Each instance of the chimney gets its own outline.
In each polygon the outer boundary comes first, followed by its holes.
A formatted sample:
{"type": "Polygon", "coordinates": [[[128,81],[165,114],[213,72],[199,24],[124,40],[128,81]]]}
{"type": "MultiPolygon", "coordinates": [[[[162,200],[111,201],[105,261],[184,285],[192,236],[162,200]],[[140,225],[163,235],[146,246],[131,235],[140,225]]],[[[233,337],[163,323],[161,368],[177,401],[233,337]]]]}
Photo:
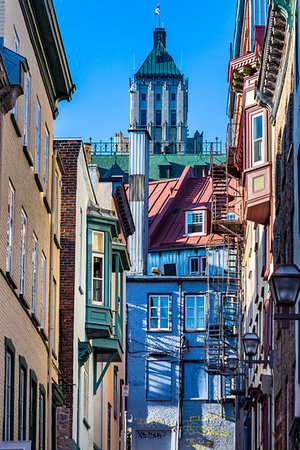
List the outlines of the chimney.
{"type": "Polygon", "coordinates": [[[148,212],[149,190],[149,144],[150,136],[147,130],[135,128],[136,129],[129,129],[130,150],[129,157],[129,203],[135,227],[135,231],[133,235],[128,237],[128,246],[131,262],[131,268],[129,274],[134,275],[147,275],[148,239],[148,212]]]}
{"type": "Polygon", "coordinates": [[[160,40],[164,47],[166,47],[166,32],[164,28],[155,28],[154,33],[153,31],[154,41],[154,48],[160,40]]]}

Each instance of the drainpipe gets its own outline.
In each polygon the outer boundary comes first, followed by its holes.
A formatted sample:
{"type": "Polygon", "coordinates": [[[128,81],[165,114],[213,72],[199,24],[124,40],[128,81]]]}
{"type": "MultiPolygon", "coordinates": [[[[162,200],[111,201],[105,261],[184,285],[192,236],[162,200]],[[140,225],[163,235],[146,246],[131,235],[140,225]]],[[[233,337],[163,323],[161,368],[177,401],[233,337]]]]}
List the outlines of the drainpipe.
{"type": "Polygon", "coordinates": [[[55,170],[57,153],[57,149],[53,146],[52,164],[51,187],[51,212],[50,235],[50,250],[49,273],[49,305],[48,312],[49,334],[49,342],[48,365],[48,434],[47,439],[48,445],[48,449],[52,449],[52,355],[53,347],[52,343],[53,339],[53,315],[52,313],[54,305],[52,304],[53,296],[53,279],[54,241],[53,231],[54,227],[54,216],[53,212],[55,208],[55,170]]]}
{"type": "Polygon", "coordinates": [[[179,441],[182,436],[182,383],[183,379],[182,374],[182,367],[183,345],[184,345],[183,338],[184,340],[183,333],[183,304],[182,285],[182,281],[178,281],[179,291],[178,295],[179,297],[179,347],[178,370],[178,407],[177,426],[176,435],[177,433],[176,446],[176,450],[179,449],[179,441]]]}
{"type": "Polygon", "coordinates": [[[78,449],[80,448],[79,446],[80,428],[80,397],[81,383],[81,379],[80,375],[81,367],[79,363],[78,364],[78,381],[77,400],[77,431],[76,444],[78,449]]]}

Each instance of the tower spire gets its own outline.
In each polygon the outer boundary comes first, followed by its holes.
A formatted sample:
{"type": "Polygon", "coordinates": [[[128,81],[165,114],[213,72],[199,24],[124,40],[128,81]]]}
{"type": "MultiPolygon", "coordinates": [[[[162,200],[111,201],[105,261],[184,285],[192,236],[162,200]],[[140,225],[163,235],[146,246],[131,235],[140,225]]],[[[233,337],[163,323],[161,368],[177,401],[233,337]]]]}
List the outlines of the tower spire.
{"type": "Polygon", "coordinates": [[[156,9],[155,8],[155,13],[158,17],[158,28],[160,28],[160,5],[158,2],[158,5],[156,9]]]}

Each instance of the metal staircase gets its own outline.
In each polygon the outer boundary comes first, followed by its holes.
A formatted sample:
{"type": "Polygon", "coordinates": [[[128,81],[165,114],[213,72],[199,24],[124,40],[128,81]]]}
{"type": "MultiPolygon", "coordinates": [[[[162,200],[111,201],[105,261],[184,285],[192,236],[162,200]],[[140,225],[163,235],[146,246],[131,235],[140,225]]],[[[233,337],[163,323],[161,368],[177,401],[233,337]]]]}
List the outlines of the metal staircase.
{"type": "Polygon", "coordinates": [[[209,374],[220,375],[224,374],[224,365],[226,357],[229,353],[238,348],[239,324],[241,316],[242,276],[242,264],[244,221],[242,215],[242,194],[238,179],[233,177],[228,167],[228,159],[226,163],[217,161],[215,155],[211,154],[210,174],[212,185],[211,236],[207,246],[208,276],[208,293],[213,289],[215,295],[209,295],[210,304],[207,316],[206,327],[205,352],[205,369],[209,374]],[[216,245],[213,240],[214,234],[222,237],[223,258],[220,263],[220,267],[217,271],[211,254],[216,250],[216,245]]]}

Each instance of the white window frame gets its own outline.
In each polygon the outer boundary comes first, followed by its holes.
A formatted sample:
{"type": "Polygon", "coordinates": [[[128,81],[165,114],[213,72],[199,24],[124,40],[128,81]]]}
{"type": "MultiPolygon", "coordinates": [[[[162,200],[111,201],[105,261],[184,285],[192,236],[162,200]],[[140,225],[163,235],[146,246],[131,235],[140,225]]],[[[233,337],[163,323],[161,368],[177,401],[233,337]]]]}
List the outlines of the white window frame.
{"type": "Polygon", "coordinates": [[[186,236],[201,235],[205,235],[205,210],[197,210],[193,211],[186,211],[185,214],[185,234],[186,236]],[[189,217],[195,216],[199,214],[201,214],[202,218],[202,221],[194,222],[192,223],[198,224],[202,223],[203,232],[195,232],[189,233],[188,230],[188,226],[192,224],[190,223],[189,222],[189,217]]]}
{"type": "Polygon", "coordinates": [[[25,72],[24,79],[24,98],[25,96],[24,105],[24,142],[23,140],[24,146],[28,147],[29,141],[29,133],[30,113],[30,76],[28,72],[25,72]]]}
{"type": "Polygon", "coordinates": [[[14,220],[14,201],[15,191],[10,181],[9,180],[8,193],[8,217],[7,221],[8,225],[7,232],[7,238],[6,261],[6,270],[7,274],[12,272],[13,254],[13,242],[14,220]]]}
{"type": "Polygon", "coordinates": [[[44,169],[43,182],[43,186],[44,196],[47,196],[48,192],[49,176],[49,159],[50,139],[50,134],[47,128],[48,127],[45,127],[44,140],[44,169]]]}
{"type": "Polygon", "coordinates": [[[260,165],[264,163],[264,115],[261,111],[260,113],[256,114],[251,117],[252,123],[251,145],[252,147],[252,166],[256,166],[260,165]],[[254,122],[258,117],[262,117],[262,134],[261,138],[257,139],[254,139],[254,122]],[[255,162],[254,160],[255,156],[255,150],[254,143],[257,141],[261,141],[261,158],[260,160],[255,162]]]}
{"type": "Polygon", "coordinates": [[[200,273],[201,275],[205,275],[206,274],[207,266],[207,259],[206,255],[202,255],[204,256],[200,256],[200,261],[201,269],[200,273]],[[203,260],[205,260],[205,269],[203,272],[203,260]]]}
{"type": "Polygon", "coordinates": [[[206,318],[205,320],[206,312],[206,295],[203,293],[200,293],[196,294],[186,294],[184,299],[185,301],[185,329],[186,331],[190,331],[205,330],[205,326],[206,318]],[[197,319],[199,319],[197,316],[197,297],[203,297],[204,301],[203,310],[203,323],[204,321],[203,327],[197,327],[197,319]],[[188,317],[187,310],[192,308],[187,306],[187,299],[193,297],[194,297],[194,305],[193,307],[194,313],[193,317],[188,317]],[[194,319],[195,327],[193,328],[188,328],[187,323],[188,318],[189,319],[194,319]]]}
{"type": "Polygon", "coordinates": [[[169,294],[150,294],[148,297],[148,330],[151,331],[171,331],[170,310],[171,302],[171,298],[169,294]],[[167,315],[168,324],[167,328],[165,328],[161,327],[160,322],[161,324],[161,298],[165,296],[168,300],[168,317],[167,315]],[[151,298],[154,297],[158,297],[159,301],[158,302],[158,307],[151,307],[151,298]],[[151,319],[157,319],[158,323],[158,327],[151,327],[151,319]],[[151,313],[153,309],[157,309],[158,313],[158,317],[152,317],[151,313]]]}
{"type": "Polygon", "coordinates": [[[46,257],[42,251],[41,262],[41,327],[44,331],[45,329],[46,303],[46,268],[47,264],[46,261],[46,257]]]}
{"type": "Polygon", "coordinates": [[[33,234],[33,238],[32,255],[32,302],[31,307],[32,313],[36,314],[37,298],[37,263],[38,245],[38,241],[36,236],[34,232],[33,234]]]}
{"type": "Polygon", "coordinates": [[[27,216],[24,210],[22,208],[21,213],[21,242],[20,263],[20,295],[25,295],[26,279],[26,254],[27,232],[27,216]]]}
{"type": "Polygon", "coordinates": [[[92,289],[91,291],[92,303],[98,305],[104,305],[104,255],[105,237],[104,233],[100,231],[93,230],[92,233],[92,246],[93,244],[93,238],[94,234],[102,234],[103,238],[103,252],[100,252],[92,249],[92,271],[91,275],[92,289]],[[102,259],[102,278],[94,278],[94,258],[98,258],[102,259]],[[97,280],[101,280],[102,282],[101,301],[94,300],[94,279],[97,280]]]}
{"type": "Polygon", "coordinates": [[[40,169],[39,171],[40,161],[40,144],[41,138],[40,140],[41,134],[41,106],[39,101],[37,98],[36,103],[36,113],[35,134],[35,173],[39,175],[40,169]]]}

